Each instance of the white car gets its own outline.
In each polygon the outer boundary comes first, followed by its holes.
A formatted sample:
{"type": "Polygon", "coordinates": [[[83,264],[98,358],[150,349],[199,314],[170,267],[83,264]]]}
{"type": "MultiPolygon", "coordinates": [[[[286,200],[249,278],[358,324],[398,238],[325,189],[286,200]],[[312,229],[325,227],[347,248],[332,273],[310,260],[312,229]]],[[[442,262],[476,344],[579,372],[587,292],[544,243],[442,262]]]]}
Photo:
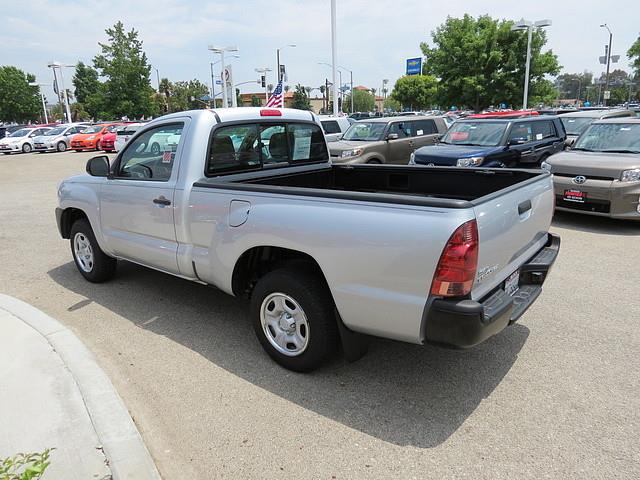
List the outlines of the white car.
{"type": "Polygon", "coordinates": [[[70,140],[72,136],[83,131],[88,126],[85,124],[63,124],[51,129],[44,134],[34,137],[32,141],[35,151],[42,153],[47,152],[65,152],[70,146],[70,140]]]}
{"type": "Polygon", "coordinates": [[[133,123],[125,125],[123,129],[116,130],[116,140],[114,144],[114,148],[115,152],[119,152],[131,138],[141,126],[145,125],[145,123],[133,123]]]}
{"type": "Polygon", "coordinates": [[[32,152],[34,148],[33,139],[37,136],[42,135],[52,129],[49,127],[27,127],[16,131],[7,137],[0,140],[0,151],[6,155],[13,153],[28,153],[32,152]]]}
{"type": "Polygon", "coordinates": [[[351,124],[346,116],[319,115],[320,122],[324,132],[326,141],[331,142],[339,140],[344,133],[347,131],[351,124]]]}

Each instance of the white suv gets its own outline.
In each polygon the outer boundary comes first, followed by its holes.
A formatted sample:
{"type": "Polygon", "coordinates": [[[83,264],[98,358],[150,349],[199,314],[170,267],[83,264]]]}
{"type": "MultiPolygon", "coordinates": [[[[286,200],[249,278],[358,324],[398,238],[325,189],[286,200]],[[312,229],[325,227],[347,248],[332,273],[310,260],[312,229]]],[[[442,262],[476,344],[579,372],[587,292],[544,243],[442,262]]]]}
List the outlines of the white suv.
{"type": "Polygon", "coordinates": [[[339,140],[349,127],[351,124],[346,116],[319,115],[320,122],[324,132],[327,143],[339,140]]]}

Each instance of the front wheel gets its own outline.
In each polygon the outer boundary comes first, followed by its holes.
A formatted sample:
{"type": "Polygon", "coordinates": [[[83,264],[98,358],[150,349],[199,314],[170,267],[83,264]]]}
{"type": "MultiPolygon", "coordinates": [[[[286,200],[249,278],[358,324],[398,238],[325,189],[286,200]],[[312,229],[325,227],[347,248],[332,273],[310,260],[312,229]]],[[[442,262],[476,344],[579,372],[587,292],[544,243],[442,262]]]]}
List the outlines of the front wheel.
{"type": "Polygon", "coordinates": [[[57,151],[60,152],[65,152],[67,148],[67,146],[65,142],[61,141],[57,143],[57,151]]]}
{"type": "Polygon", "coordinates": [[[104,282],[110,279],[114,276],[117,264],[116,259],[108,256],[101,250],[96,240],[90,224],[87,219],[79,219],[73,225],[71,229],[70,240],[72,254],[76,266],[85,279],[93,283],[99,283],[104,282]]]}
{"type": "Polygon", "coordinates": [[[31,144],[27,143],[25,143],[22,147],[22,152],[25,153],[29,153],[32,151],[32,147],[31,144]]]}
{"type": "Polygon", "coordinates": [[[317,368],[330,358],[335,351],[338,343],[338,334],[332,297],[323,279],[302,269],[285,268],[268,273],[258,281],[251,298],[251,318],[255,332],[263,348],[277,363],[288,369],[299,372],[307,372],[317,368]]]}

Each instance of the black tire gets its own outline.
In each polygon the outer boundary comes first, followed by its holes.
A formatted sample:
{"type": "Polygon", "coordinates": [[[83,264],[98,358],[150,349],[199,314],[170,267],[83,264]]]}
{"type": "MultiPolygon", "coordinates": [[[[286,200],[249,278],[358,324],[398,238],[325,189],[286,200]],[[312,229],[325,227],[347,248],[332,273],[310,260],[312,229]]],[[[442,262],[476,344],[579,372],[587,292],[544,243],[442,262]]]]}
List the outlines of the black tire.
{"type": "Polygon", "coordinates": [[[65,152],[67,149],[66,143],[62,141],[61,141],[57,143],[56,150],[59,152],[65,152]]]}
{"type": "Polygon", "coordinates": [[[32,144],[26,143],[22,145],[22,152],[25,153],[31,153],[33,149],[31,145],[32,144]]]}
{"type": "Polygon", "coordinates": [[[382,162],[378,159],[371,159],[366,162],[368,164],[382,164],[382,162]]]}
{"type": "Polygon", "coordinates": [[[96,240],[90,224],[87,219],[79,219],[73,224],[70,234],[70,244],[73,258],[76,266],[85,279],[93,283],[100,283],[110,280],[115,274],[117,264],[117,260],[105,254],[100,248],[96,240]],[[77,235],[80,235],[89,242],[92,253],[92,264],[90,268],[83,268],[81,260],[76,256],[76,248],[74,248],[74,243],[77,235]]]}
{"type": "Polygon", "coordinates": [[[155,142],[151,145],[150,151],[152,155],[159,155],[161,149],[159,144],[155,142]]]}
{"type": "Polygon", "coordinates": [[[265,275],[257,282],[251,297],[250,317],[257,337],[262,346],[272,359],[285,368],[298,372],[309,372],[319,367],[335,353],[338,345],[338,333],[334,310],[334,303],[325,281],[317,275],[311,273],[306,269],[302,269],[298,263],[295,268],[290,267],[273,271],[265,275]],[[289,356],[282,353],[273,346],[262,326],[261,315],[262,303],[273,293],[282,293],[294,299],[300,306],[306,318],[307,325],[305,331],[308,338],[306,348],[300,353],[295,356],[289,356]]]}

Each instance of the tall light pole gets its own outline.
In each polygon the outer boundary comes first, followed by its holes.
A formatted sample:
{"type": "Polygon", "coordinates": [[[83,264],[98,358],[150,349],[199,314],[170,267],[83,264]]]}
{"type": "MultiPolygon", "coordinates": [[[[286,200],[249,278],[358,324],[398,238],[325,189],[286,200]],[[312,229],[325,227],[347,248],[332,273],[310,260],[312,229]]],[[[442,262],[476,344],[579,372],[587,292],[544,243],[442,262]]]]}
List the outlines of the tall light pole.
{"type": "Polygon", "coordinates": [[[287,47],[295,48],[297,44],[287,44],[277,49],[277,71],[276,69],[278,84],[282,79],[282,75],[280,69],[280,50],[281,50],[287,47]]]}
{"type": "MultiPolygon", "coordinates": [[[[71,116],[68,97],[64,82],[63,72],[62,71],[63,67],[75,67],[75,65],[65,64],[55,61],[57,62],[49,62],[48,67],[52,68],[54,73],[54,80],[57,85],[57,81],[56,70],[59,70],[62,88],[62,96],[64,103],[66,115],[66,119],[67,123],[71,123],[71,116]]],[[[60,84],[57,88],[59,89],[60,84]]]]}
{"type": "MultiPolygon", "coordinates": [[[[45,124],[49,124],[48,116],[46,108],[45,98],[44,94],[40,88],[39,91],[41,98],[45,123],[45,124]]],[[[35,86],[40,87],[49,85],[51,84],[47,84],[35,82],[30,82],[29,85],[31,86],[35,86]]]]}
{"type": "Polygon", "coordinates": [[[336,16],[336,0],[331,0],[331,35],[332,57],[332,80],[333,86],[333,115],[338,117],[338,92],[336,88],[336,71],[337,61],[336,16]]]}
{"type": "Polygon", "coordinates": [[[344,67],[340,66],[339,68],[341,68],[350,73],[350,92],[351,98],[350,113],[353,114],[354,112],[354,100],[353,79],[353,71],[344,67]]]}
{"type": "MultiPolygon", "coordinates": [[[[606,55],[606,67],[605,88],[605,92],[609,92],[609,81],[610,67],[611,59],[612,37],[612,33],[610,29],[606,23],[600,25],[601,28],[606,28],[609,33],[609,41],[607,50],[606,55]]],[[[607,106],[607,97],[605,93],[604,100],[604,105],[607,106]]]]}
{"type": "MultiPolygon", "coordinates": [[[[224,77],[225,62],[224,61],[224,52],[238,52],[237,46],[216,47],[210,44],[207,49],[215,53],[219,53],[221,57],[222,68],[223,76],[224,77]]],[[[226,78],[222,78],[223,82],[223,108],[227,108],[228,104],[226,78]]]]}
{"type": "MultiPolygon", "coordinates": [[[[334,66],[333,65],[325,62],[318,62],[319,65],[325,65],[331,67],[335,74],[336,69],[339,75],[339,87],[338,91],[342,94],[342,86],[343,88],[342,81],[342,72],[340,69],[344,67],[340,67],[334,68],[334,66]]],[[[351,77],[352,79],[352,74],[351,77]]],[[[335,90],[335,85],[334,88],[335,90]]],[[[334,111],[335,113],[335,108],[334,111]]]]}
{"type": "Polygon", "coordinates": [[[522,19],[511,27],[511,31],[520,30],[528,30],[527,52],[526,55],[525,78],[523,100],[523,110],[527,109],[529,82],[531,57],[531,46],[533,29],[552,25],[551,20],[540,20],[534,22],[522,19]]]}
{"type": "MultiPolygon", "coordinates": [[[[268,84],[267,79],[267,73],[271,71],[273,71],[269,68],[265,67],[263,68],[256,68],[255,71],[260,74],[264,75],[265,82],[265,106],[269,99],[269,97],[267,85],[268,84]]],[[[284,96],[284,91],[282,93],[284,96]]]]}
{"type": "MultiPolygon", "coordinates": [[[[221,62],[223,60],[218,60],[214,62],[210,62],[211,80],[211,96],[213,104],[213,108],[215,108],[215,89],[214,66],[215,65],[221,62]]],[[[240,56],[238,55],[231,55],[232,58],[240,58],[240,56]]]]}

